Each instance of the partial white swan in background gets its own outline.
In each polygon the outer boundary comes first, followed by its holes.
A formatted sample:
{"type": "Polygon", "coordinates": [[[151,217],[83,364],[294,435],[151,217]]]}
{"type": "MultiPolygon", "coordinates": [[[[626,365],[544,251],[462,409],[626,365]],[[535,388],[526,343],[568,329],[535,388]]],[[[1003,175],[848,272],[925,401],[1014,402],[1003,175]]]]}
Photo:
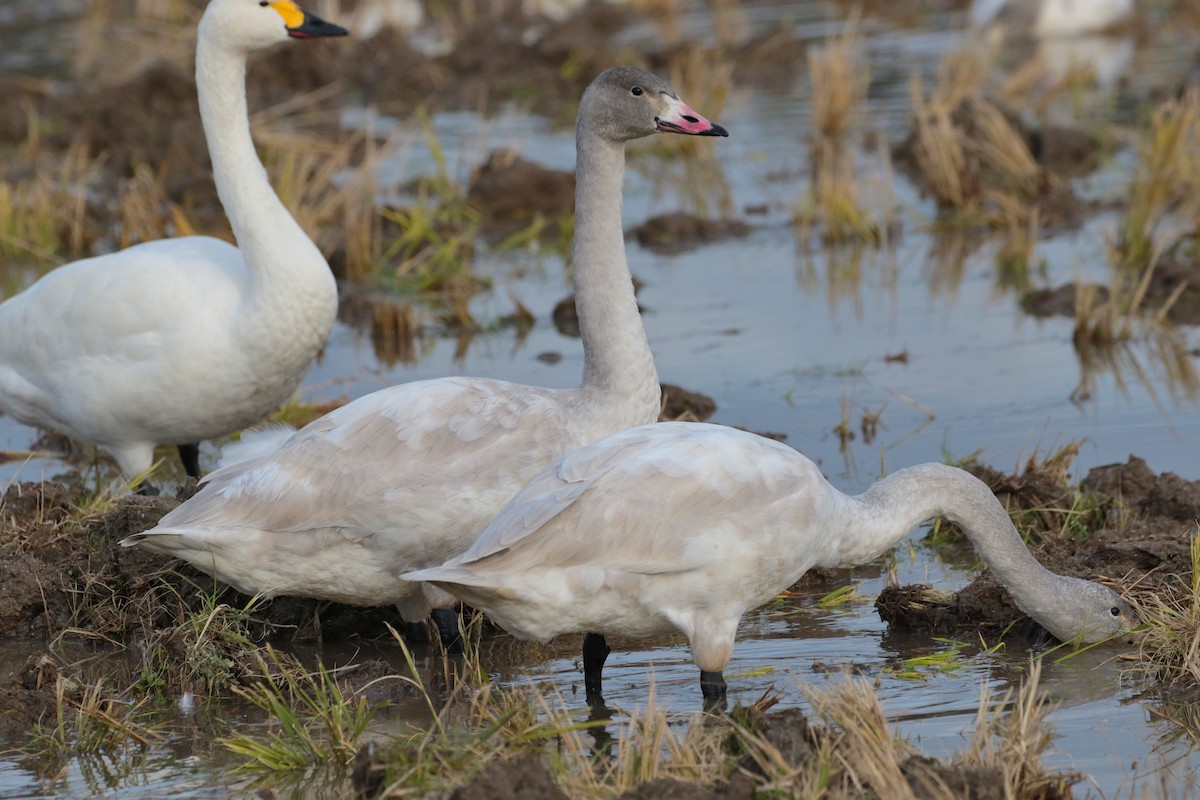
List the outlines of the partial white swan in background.
{"type": "Polygon", "coordinates": [[[413,32],[425,22],[425,12],[423,3],[419,0],[359,0],[352,4],[344,4],[340,1],[328,4],[324,10],[342,20],[355,31],[356,36],[366,40],[385,30],[396,30],[404,32],[413,32]]]}
{"type": "Polygon", "coordinates": [[[301,10],[290,0],[212,0],[200,21],[195,72],[200,108],[218,193],[241,249],[217,238],[194,236],[148,242],[112,254],[78,261],[54,270],[25,291],[0,305],[0,409],[24,424],[57,430],[72,438],[95,444],[114,458],[127,479],[149,470],[156,444],[177,444],[189,474],[199,477],[198,441],[224,436],[258,421],[292,394],[330,332],[337,309],[337,288],[324,257],[273,192],[250,137],[245,90],[245,64],[250,53],[293,38],[340,36],[348,32],[301,10]]]}
{"type": "Polygon", "coordinates": [[[972,27],[981,28],[994,24],[1002,24],[1014,33],[1039,37],[1070,37],[1100,32],[1128,19],[1134,11],[1134,0],[974,0],[969,12],[969,20],[972,27]]]}
{"type": "Polygon", "coordinates": [[[940,517],[958,524],[1021,609],[1062,640],[1101,641],[1133,627],[1133,611],[1115,592],[1098,584],[1049,572],[1030,554],[1000,503],[984,484],[965,471],[940,464],[926,464],[898,471],[857,496],[846,496],[830,485],[811,461],[785,445],[736,429],[701,423],[659,423],[628,430],[574,450],[543,470],[505,507],[469,550],[440,567],[407,573],[406,579],[432,582],[479,609],[517,638],[544,641],[567,632],[588,632],[584,646],[585,685],[590,702],[600,700],[601,672],[608,649],[602,634],[645,636],[679,632],[688,638],[707,704],[721,704],[727,691],[723,675],[742,614],[767,602],[814,567],[844,567],[867,563],[924,521],[940,517]]]}
{"type": "Polygon", "coordinates": [[[427,598],[419,584],[399,580],[400,573],[438,564],[468,548],[496,513],[542,466],[573,447],[658,418],[661,389],[639,313],[625,256],[621,209],[626,142],[660,131],[726,137],[726,131],[692,111],[662,79],[638,69],[621,67],[606,70],[585,91],[578,113],[576,211],[572,265],[584,358],[583,386],[557,390],[475,378],[448,378],[394,386],[360,398],[293,433],[266,432],[231,454],[207,479],[201,491],[162,519],[156,528],[124,539],[182,559],[247,593],[303,596],[359,605],[398,604],[404,621],[424,620],[432,606],[451,604],[454,599],[436,590],[427,598]]]}

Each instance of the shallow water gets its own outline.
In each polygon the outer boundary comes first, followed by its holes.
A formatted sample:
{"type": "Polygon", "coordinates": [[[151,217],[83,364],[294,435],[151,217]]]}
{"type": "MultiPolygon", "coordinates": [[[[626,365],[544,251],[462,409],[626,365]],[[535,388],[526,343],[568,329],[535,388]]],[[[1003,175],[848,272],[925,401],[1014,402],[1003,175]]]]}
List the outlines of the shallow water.
{"type": "MultiPolygon", "coordinates": [[[[887,250],[832,249],[797,239],[787,213],[805,187],[808,85],[802,75],[789,95],[739,88],[715,118],[731,130],[730,139],[713,142],[720,170],[681,160],[663,162],[635,146],[625,196],[625,219],[630,227],[655,214],[680,208],[741,216],[756,227],[748,237],[672,256],[659,256],[628,243],[631,270],[646,284],[639,297],[662,379],[714,397],[719,423],[784,434],[788,443],[809,455],[839,488],[858,492],[886,470],[974,453],[1002,470],[1073,440],[1085,440],[1074,471],[1141,455],[1153,469],[1200,479],[1194,448],[1200,432],[1196,403],[1171,384],[1150,348],[1133,344],[1116,368],[1085,374],[1071,343],[1072,320],[1027,318],[994,266],[999,238],[929,231],[935,207],[899,174],[892,189],[902,232],[887,250]],[[842,442],[835,433],[846,406],[855,431],[865,409],[881,412],[878,436],[842,442]],[[1089,400],[1071,401],[1081,381],[1089,385],[1089,400]],[[742,209],[765,204],[766,215],[746,215],[742,209]],[[907,351],[904,364],[884,359],[907,351]]],[[[750,701],[770,687],[788,704],[804,704],[798,685],[841,679],[812,671],[813,663],[864,665],[898,731],[930,755],[946,755],[965,747],[983,685],[999,694],[1019,681],[1028,657],[1024,649],[964,658],[953,673],[924,670],[922,680],[902,679],[884,669],[949,645],[887,631],[867,601],[828,611],[804,601],[747,615],[729,670],[732,698],[750,701]]],[[[425,339],[418,364],[382,364],[367,334],[341,322],[304,384],[309,400],[359,395],[390,383],[457,374],[495,377],[550,386],[574,385],[583,367],[579,341],[558,334],[548,315],[569,289],[556,256],[485,256],[477,270],[497,283],[471,306],[476,318],[487,322],[511,311],[510,290],[539,317],[524,339],[508,331],[476,335],[467,346],[451,338],[425,339]],[[547,351],[564,355],[552,366],[536,358],[547,351]]],[[[1105,649],[1044,667],[1042,686],[1059,708],[1050,718],[1057,737],[1049,766],[1083,771],[1105,797],[1157,796],[1164,780],[1176,798],[1194,793],[1197,757],[1120,679],[1121,667],[1105,649]]],[[[933,74],[938,56],[962,40],[960,15],[928,15],[917,28],[869,17],[864,26],[874,73],[868,126],[897,142],[904,132],[910,73],[933,74]]],[[[124,797],[217,797],[243,786],[222,776],[230,759],[206,742],[203,726],[180,725],[179,746],[156,748],[109,789],[124,797]]],[[[572,167],[573,134],[516,112],[489,121],[459,112],[437,115],[433,127],[460,178],[492,148],[509,143],[548,167],[572,167]]],[[[644,705],[652,672],[658,702],[688,713],[698,706],[695,669],[678,641],[615,648],[606,670],[606,696],[613,707],[644,705]]],[[[1127,54],[1122,98],[1176,85],[1199,41],[1185,32],[1159,30],[1157,42],[1100,41],[1106,70],[1127,54]]],[[[1034,284],[1054,286],[1079,278],[1102,280],[1116,217],[1102,212],[1076,230],[1043,237],[1036,252],[1046,265],[1034,284]]],[[[492,664],[502,682],[550,681],[585,715],[575,651],[560,645],[546,661],[492,664]]],[[[901,578],[955,589],[967,581],[965,566],[946,564],[925,547],[901,545],[894,556],[901,578]]],[[[1127,150],[1080,183],[1079,193],[1100,199],[1119,197],[1127,185],[1131,160],[1127,150]]],[[[819,39],[835,17],[823,2],[786,5],[802,34],[819,39]]],[[[0,797],[43,796],[32,774],[0,757],[0,797]]],[[[384,171],[396,184],[431,167],[418,135],[384,171]]],[[[66,468],[53,458],[0,464],[0,481],[51,478],[66,468]]],[[[1134,103],[1102,97],[1081,113],[1090,119],[1131,119],[1134,103]]],[[[0,418],[0,450],[27,450],[38,433],[0,418]]],[[[100,792],[76,763],[66,784],[48,793],[59,798],[100,792]]],[[[855,572],[860,594],[873,597],[882,585],[877,566],[855,572]]],[[[781,5],[757,4],[746,9],[752,27],[779,18],[781,5]]],[[[38,274],[33,268],[4,276],[5,286],[25,285],[38,274]]],[[[707,36],[707,16],[699,9],[684,26],[707,36]]],[[[346,109],[346,127],[362,126],[369,110],[346,109]]],[[[7,69],[27,69],[22,50],[0,62],[7,69]]],[[[656,34],[637,26],[624,34],[634,44],[656,34]]],[[[878,158],[863,156],[864,177],[879,169],[878,158]]],[[[1182,329],[1192,350],[1200,345],[1200,331],[1182,329]]],[[[0,44],[13,34],[0,14],[0,44]]]]}

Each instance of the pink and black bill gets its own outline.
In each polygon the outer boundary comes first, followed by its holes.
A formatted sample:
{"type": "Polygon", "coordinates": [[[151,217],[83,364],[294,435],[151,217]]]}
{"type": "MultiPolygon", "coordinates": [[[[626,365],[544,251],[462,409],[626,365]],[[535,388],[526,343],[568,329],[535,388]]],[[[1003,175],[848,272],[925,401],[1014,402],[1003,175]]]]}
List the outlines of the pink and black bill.
{"type": "Polygon", "coordinates": [[[668,96],[667,101],[668,106],[664,114],[656,119],[658,130],[689,135],[728,137],[728,131],[723,127],[708,120],[696,112],[685,103],[677,98],[668,96]]]}

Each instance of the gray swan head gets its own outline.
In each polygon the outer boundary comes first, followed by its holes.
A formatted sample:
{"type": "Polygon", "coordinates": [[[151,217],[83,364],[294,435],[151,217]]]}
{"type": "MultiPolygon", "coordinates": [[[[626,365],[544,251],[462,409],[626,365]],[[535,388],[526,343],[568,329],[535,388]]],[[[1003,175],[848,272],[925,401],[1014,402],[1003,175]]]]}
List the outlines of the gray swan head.
{"type": "Polygon", "coordinates": [[[585,90],[579,109],[579,127],[613,141],[624,142],[660,132],[705,136],[729,136],[724,128],[706,119],[681,100],[668,83],[652,73],[633,67],[615,67],[602,72],[585,90]]]}

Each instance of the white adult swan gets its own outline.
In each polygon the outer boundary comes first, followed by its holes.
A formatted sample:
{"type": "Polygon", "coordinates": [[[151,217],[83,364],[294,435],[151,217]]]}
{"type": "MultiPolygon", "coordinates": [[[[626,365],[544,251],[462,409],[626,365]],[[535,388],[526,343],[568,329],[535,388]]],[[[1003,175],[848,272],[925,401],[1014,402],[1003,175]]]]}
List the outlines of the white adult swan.
{"type": "Polygon", "coordinates": [[[707,704],[723,703],[726,687],[722,673],[731,653],[740,617],[794,583],[812,567],[847,567],[869,562],[921,522],[941,516],[959,525],[1021,609],[1060,639],[1095,642],[1132,628],[1134,613],[1114,591],[1093,582],[1058,575],[1043,568],[1028,551],[1000,503],[983,483],[961,469],[930,463],[898,471],[857,496],[846,496],[830,485],[811,461],[785,445],[732,428],[700,423],[660,423],[624,431],[572,451],[541,471],[500,513],[469,550],[440,567],[407,573],[403,578],[431,582],[470,603],[518,638],[544,641],[567,632],[589,632],[584,645],[585,688],[591,702],[601,700],[601,672],[608,649],[602,634],[655,635],[678,631],[688,638],[707,704]]]}
{"type": "Polygon", "coordinates": [[[1099,33],[1129,18],[1134,10],[1134,0],[974,0],[969,13],[970,25],[981,28],[994,24],[1002,24],[1016,34],[1040,37],[1071,37],[1099,33]]]}
{"type": "Polygon", "coordinates": [[[441,563],[468,548],[496,513],[543,466],[574,447],[658,418],[661,392],[625,258],[621,210],[625,142],[660,131],[726,137],[726,131],[692,111],[661,79],[639,69],[620,67],[604,71],[584,92],[577,120],[576,222],[572,264],[584,357],[583,386],[557,390],[475,378],[449,378],[398,385],[366,395],[294,432],[258,434],[207,477],[201,491],[162,519],[156,528],[124,539],[182,559],[242,591],[267,595],[298,595],[358,605],[398,604],[404,621],[424,620],[432,606],[454,602],[436,589],[428,598],[418,584],[400,580],[400,573],[441,563]]]}
{"type": "Polygon", "coordinates": [[[196,57],[196,77],[200,110],[219,196],[241,249],[214,237],[192,236],[150,242],[60,267],[0,306],[0,409],[24,424],[57,430],[72,438],[95,444],[114,458],[127,479],[149,470],[155,444],[177,444],[188,473],[199,478],[198,441],[222,436],[256,422],[291,395],[329,334],[336,314],[338,291],[325,259],[273,192],[251,140],[245,92],[245,64],[250,53],[293,38],[344,36],[348,31],[302,11],[290,0],[212,0],[200,21],[196,57]]]}

